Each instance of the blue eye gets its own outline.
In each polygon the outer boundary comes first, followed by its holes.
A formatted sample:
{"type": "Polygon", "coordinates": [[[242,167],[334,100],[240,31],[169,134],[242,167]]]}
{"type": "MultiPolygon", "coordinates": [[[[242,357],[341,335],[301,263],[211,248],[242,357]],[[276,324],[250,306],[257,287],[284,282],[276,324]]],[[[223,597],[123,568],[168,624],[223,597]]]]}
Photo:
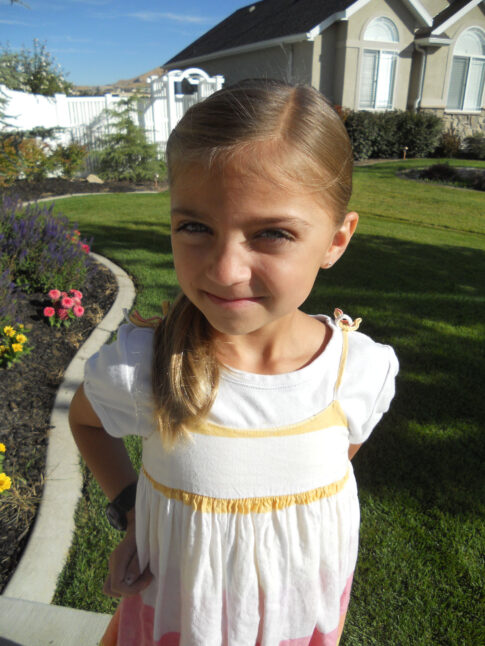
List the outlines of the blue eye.
{"type": "Polygon", "coordinates": [[[176,232],[185,232],[190,234],[205,233],[209,232],[208,227],[200,223],[196,222],[187,222],[183,223],[176,228],[176,232]]]}
{"type": "Polygon", "coordinates": [[[294,240],[294,236],[286,230],[280,229],[268,229],[259,233],[257,237],[266,239],[271,240],[279,241],[280,240],[286,240],[290,241],[294,240]]]}

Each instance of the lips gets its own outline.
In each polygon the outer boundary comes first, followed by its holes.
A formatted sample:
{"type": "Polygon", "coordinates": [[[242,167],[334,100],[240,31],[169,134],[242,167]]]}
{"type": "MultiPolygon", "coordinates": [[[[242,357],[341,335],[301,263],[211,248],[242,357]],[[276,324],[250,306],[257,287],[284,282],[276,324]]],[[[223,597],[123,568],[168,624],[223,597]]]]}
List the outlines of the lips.
{"type": "Polygon", "coordinates": [[[204,293],[210,301],[218,305],[224,306],[225,305],[229,306],[234,305],[234,306],[241,305],[248,303],[255,303],[261,301],[261,297],[255,297],[251,296],[243,297],[221,297],[216,295],[209,292],[204,292],[204,293]]]}

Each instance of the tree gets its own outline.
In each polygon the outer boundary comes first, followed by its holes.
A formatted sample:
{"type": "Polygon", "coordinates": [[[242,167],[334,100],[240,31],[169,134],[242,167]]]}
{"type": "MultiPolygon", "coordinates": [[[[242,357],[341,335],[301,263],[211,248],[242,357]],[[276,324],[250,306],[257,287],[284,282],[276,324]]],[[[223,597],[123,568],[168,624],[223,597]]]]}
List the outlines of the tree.
{"type": "Polygon", "coordinates": [[[13,90],[21,91],[48,96],[52,96],[57,93],[69,93],[73,86],[65,78],[61,67],[46,49],[46,45],[34,38],[32,51],[24,48],[18,52],[12,52],[8,46],[2,48],[0,55],[0,83],[13,90]]]}
{"type": "Polygon", "coordinates": [[[99,154],[99,174],[103,179],[112,180],[122,180],[134,182],[152,181],[158,176],[164,175],[164,163],[157,158],[157,146],[147,141],[145,131],[142,127],[136,125],[132,117],[137,97],[130,97],[119,102],[117,110],[108,110],[108,115],[113,125],[114,132],[104,137],[102,141],[103,148],[99,154]]]}

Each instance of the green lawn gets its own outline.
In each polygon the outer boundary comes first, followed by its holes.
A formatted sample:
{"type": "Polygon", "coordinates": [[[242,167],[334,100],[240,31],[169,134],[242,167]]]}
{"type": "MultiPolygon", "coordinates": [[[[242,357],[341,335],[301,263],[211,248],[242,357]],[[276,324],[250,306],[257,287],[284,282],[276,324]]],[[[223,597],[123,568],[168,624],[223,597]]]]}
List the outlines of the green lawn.
{"type": "MultiPolygon", "coordinates": [[[[321,274],[305,310],[330,314],[337,305],[353,316],[363,316],[362,331],[395,347],[401,365],[396,398],[389,413],[354,460],[362,508],[361,547],[347,623],[341,646],[387,646],[476,645],[485,643],[483,554],[485,550],[483,465],[485,457],[482,429],[485,412],[483,389],[485,270],[485,194],[397,178],[398,170],[431,163],[420,159],[356,168],[352,206],[361,216],[358,232],[344,258],[331,270],[321,274]]],[[[83,234],[94,237],[93,250],[108,257],[132,274],[138,289],[137,308],[145,315],[157,313],[160,302],[176,294],[176,282],[171,265],[167,195],[122,195],[71,198],[57,202],[55,209],[76,220],[83,234]]],[[[103,598],[100,590],[109,551],[116,542],[116,532],[109,531],[101,510],[105,501],[91,481],[77,513],[79,529],[54,602],[94,610],[112,611],[114,602],[103,598]]],[[[129,441],[137,461],[137,441],[129,441]]]]}

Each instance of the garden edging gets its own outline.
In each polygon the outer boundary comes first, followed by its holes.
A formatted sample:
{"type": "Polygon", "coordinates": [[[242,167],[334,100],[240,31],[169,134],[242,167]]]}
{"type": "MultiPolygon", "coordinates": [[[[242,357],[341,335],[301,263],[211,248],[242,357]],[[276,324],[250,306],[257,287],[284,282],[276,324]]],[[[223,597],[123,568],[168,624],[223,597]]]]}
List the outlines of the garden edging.
{"type": "Polygon", "coordinates": [[[70,402],[75,391],[83,379],[85,361],[103,345],[118,328],[123,318],[123,310],[131,308],[135,298],[135,288],[130,278],[121,268],[102,256],[91,252],[94,259],[104,265],[115,275],[118,286],[118,293],[110,310],[81,347],[69,365],[57,393],[50,420],[50,429],[46,461],[46,472],[42,498],[30,538],[13,575],[2,594],[8,597],[50,604],[55,592],[58,577],[64,566],[70,548],[75,525],[74,516],[77,504],[81,496],[82,478],[78,451],[69,429],[68,412],[70,402]]]}

